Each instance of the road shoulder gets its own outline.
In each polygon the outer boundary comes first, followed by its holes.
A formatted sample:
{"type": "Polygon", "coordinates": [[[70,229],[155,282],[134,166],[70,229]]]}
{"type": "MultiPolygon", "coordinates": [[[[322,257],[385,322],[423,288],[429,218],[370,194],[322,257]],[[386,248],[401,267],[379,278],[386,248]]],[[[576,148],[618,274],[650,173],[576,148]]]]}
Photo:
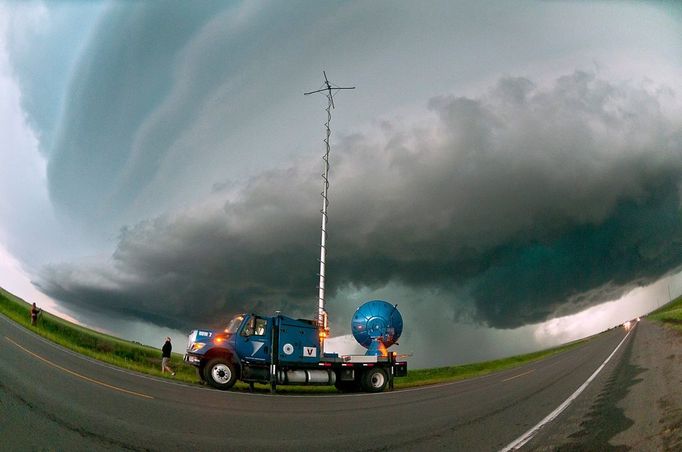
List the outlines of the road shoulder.
{"type": "Polygon", "coordinates": [[[624,445],[637,450],[682,450],[682,390],[680,389],[682,381],[682,334],[671,328],[655,323],[643,320],[637,339],[634,343],[630,361],[632,366],[644,369],[639,377],[641,381],[630,388],[627,395],[618,405],[624,412],[625,416],[633,421],[632,426],[616,435],[609,441],[613,446],[624,445]]]}
{"type": "Polygon", "coordinates": [[[682,450],[682,392],[680,384],[682,380],[682,334],[674,330],[643,319],[634,330],[634,334],[614,362],[610,364],[585,392],[558,418],[527,445],[528,450],[549,451],[623,451],[628,450],[657,451],[682,450]]]}

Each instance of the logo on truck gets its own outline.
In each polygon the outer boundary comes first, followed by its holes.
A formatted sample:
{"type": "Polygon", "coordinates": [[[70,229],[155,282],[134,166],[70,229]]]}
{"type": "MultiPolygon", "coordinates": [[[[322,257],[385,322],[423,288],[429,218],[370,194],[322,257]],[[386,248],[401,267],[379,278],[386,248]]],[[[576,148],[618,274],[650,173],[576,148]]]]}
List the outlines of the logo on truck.
{"type": "Polygon", "coordinates": [[[304,347],[304,357],[316,357],[317,355],[317,348],[315,347],[304,347]]]}

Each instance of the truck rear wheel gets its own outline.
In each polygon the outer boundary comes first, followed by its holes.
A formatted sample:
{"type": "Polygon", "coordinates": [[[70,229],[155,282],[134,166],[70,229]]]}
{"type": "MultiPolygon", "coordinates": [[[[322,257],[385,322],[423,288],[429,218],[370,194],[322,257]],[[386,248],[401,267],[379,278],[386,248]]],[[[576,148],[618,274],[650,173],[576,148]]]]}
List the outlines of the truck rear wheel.
{"type": "Polygon", "coordinates": [[[369,369],[363,374],[361,382],[362,384],[362,389],[367,392],[382,392],[386,387],[388,383],[388,376],[385,370],[378,367],[374,367],[369,369]]]}
{"type": "Polygon", "coordinates": [[[204,371],[205,380],[212,386],[221,390],[226,390],[231,388],[235,383],[237,379],[237,373],[234,364],[223,358],[216,358],[212,360],[205,366],[204,371]]]}

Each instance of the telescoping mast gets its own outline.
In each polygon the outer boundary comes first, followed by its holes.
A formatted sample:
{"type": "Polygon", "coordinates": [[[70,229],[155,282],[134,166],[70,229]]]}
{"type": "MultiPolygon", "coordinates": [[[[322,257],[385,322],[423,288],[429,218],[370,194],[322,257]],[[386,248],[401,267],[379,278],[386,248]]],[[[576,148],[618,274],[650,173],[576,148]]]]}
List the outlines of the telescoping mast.
{"type": "Polygon", "coordinates": [[[323,180],[323,190],[321,194],[323,202],[321,212],[322,216],[321,225],[320,260],[318,295],[318,312],[317,319],[321,341],[321,347],[323,347],[323,339],[327,337],[329,330],[327,313],[325,309],[325,281],[326,259],[326,247],[327,227],[328,217],[327,212],[329,203],[328,199],[329,179],[329,171],[330,139],[331,131],[330,127],[331,119],[331,110],[335,108],[334,101],[334,96],[340,90],[348,90],[355,89],[355,87],[341,87],[331,84],[326,75],[326,71],[323,71],[324,81],[322,87],[316,90],[304,93],[304,95],[308,95],[318,93],[325,93],[328,102],[326,107],[327,119],[325,123],[326,136],[324,140],[325,146],[325,152],[322,158],[324,163],[322,178],[323,180]]]}
{"type": "Polygon", "coordinates": [[[197,367],[199,377],[215,388],[227,391],[239,380],[248,383],[253,391],[254,383],[269,384],[271,392],[275,392],[278,385],[333,385],[341,392],[380,392],[394,387],[394,378],[407,376],[407,362],[397,360],[397,353],[388,351],[388,347],[395,345],[402,332],[403,322],[397,306],[381,300],[370,300],[357,309],[351,323],[352,335],[368,351],[363,355],[342,355],[324,352],[324,342],[329,333],[328,317],[325,308],[325,282],[328,197],[331,111],[334,107],[334,96],[338,90],[356,88],[331,85],[324,71],[324,82],[321,88],[304,94],[324,93],[327,97],[327,114],[325,144],[323,180],[318,309],[317,319],[295,319],[276,312],[274,316],[265,316],[254,313],[241,313],[233,317],[224,330],[193,330],[189,337],[185,361],[197,367]]]}

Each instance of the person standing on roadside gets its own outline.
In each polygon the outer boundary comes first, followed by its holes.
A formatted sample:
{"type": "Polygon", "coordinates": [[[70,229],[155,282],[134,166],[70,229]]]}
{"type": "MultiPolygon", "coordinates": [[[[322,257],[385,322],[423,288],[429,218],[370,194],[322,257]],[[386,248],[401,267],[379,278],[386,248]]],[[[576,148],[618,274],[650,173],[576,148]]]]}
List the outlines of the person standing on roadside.
{"type": "Polygon", "coordinates": [[[32,305],[31,312],[31,324],[32,326],[36,326],[38,316],[42,310],[36,306],[36,305],[35,301],[32,305]]]}
{"type": "Polygon", "coordinates": [[[169,366],[171,355],[172,348],[171,341],[171,337],[166,337],[165,342],[162,348],[162,373],[168,371],[174,377],[175,373],[169,366]]]}

